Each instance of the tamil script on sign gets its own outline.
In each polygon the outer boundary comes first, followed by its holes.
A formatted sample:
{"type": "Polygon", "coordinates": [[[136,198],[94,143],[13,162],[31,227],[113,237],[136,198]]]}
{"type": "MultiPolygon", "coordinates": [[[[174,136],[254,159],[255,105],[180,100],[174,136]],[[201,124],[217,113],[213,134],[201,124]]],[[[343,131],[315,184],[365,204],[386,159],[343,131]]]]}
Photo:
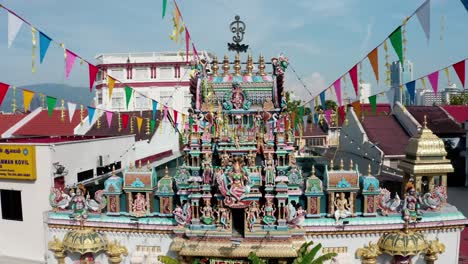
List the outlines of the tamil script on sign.
{"type": "Polygon", "coordinates": [[[34,180],[36,179],[36,167],[35,146],[25,145],[0,145],[0,179],[34,180]]]}

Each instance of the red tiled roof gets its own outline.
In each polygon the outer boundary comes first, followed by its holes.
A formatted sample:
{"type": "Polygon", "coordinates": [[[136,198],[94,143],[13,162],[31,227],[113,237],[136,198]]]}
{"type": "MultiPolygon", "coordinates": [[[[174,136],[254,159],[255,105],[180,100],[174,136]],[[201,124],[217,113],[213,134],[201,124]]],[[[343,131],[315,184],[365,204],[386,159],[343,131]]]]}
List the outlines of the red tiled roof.
{"type": "Polygon", "coordinates": [[[461,124],[468,120],[468,106],[458,105],[447,105],[441,107],[459,123],[461,124]]]}
{"type": "Polygon", "coordinates": [[[0,135],[4,133],[5,131],[9,129],[27,115],[25,114],[0,114],[0,135]]]}
{"type": "Polygon", "coordinates": [[[433,131],[436,135],[440,136],[444,135],[463,134],[464,130],[455,121],[450,118],[444,110],[437,106],[407,106],[406,108],[413,117],[417,120],[419,124],[424,125],[424,116],[428,117],[427,118],[427,125],[429,129],[433,131]]]}
{"type": "MultiPolygon", "coordinates": [[[[312,123],[307,123],[305,132],[304,130],[302,135],[303,139],[305,137],[322,136],[326,136],[327,134],[322,129],[322,128],[312,123]]],[[[299,135],[299,131],[295,130],[295,136],[298,137],[299,135]]]]}
{"type": "Polygon", "coordinates": [[[122,124],[121,127],[121,131],[119,131],[118,114],[116,113],[112,114],[111,127],[108,126],[107,121],[105,114],[100,117],[101,127],[97,129],[97,123],[95,122],[93,126],[86,134],[87,136],[120,135],[126,135],[135,134],[135,140],[137,141],[150,139],[157,130],[159,126],[161,117],[161,111],[157,111],[156,116],[156,121],[154,133],[146,134],[147,128],[147,118],[152,118],[152,111],[150,110],[148,111],[141,111],[121,112],[121,114],[128,114],[129,116],[127,127],[124,129],[122,124]],[[133,119],[133,133],[129,132],[131,131],[130,118],[132,116],[144,117],[140,132],[138,130],[137,123],[136,119],[133,119]]]}
{"type": "Polygon", "coordinates": [[[375,144],[383,151],[385,155],[404,155],[406,146],[410,137],[396,119],[393,115],[378,115],[376,116],[366,116],[362,122],[363,127],[370,141],[375,144]]]}
{"type": "MultiPolygon", "coordinates": [[[[72,122],[69,121],[68,109],[64,111],[64,122],[61,121],[61,110],[54,110],[50,117],[47,110],[42,110],[41,112],[25,124],[14,133],[15,136],[65,136],[74,135],[74,128],[81,122],[80,115],[80,111],[76,110],[73,116],[72,122]]],[[[88,112],[84,109],[84,116],[85,118],[88,112]]]]}
{"type": "MultiPolygon", "coordinates": [[[[390,104],[377,104],[376,107],[376,115],[389,115],[391,112],[391,108],[390,104]]],[[[361,111],[364,116],[367,116],[374,115],[372,111],[372,108],[370,104],[361,104],[361,111]]]]}

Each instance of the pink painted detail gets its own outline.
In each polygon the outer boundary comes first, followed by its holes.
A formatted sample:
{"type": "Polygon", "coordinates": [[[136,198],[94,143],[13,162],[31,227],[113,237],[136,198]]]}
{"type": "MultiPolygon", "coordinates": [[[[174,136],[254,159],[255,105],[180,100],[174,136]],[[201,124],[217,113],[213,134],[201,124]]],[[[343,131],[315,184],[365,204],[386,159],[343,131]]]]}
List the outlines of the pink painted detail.
{"type": "Polygon", "coordinates": [[[264,81],[272,81],[272,77],[267,75],[263,76],[262,76],[264,81]]]}

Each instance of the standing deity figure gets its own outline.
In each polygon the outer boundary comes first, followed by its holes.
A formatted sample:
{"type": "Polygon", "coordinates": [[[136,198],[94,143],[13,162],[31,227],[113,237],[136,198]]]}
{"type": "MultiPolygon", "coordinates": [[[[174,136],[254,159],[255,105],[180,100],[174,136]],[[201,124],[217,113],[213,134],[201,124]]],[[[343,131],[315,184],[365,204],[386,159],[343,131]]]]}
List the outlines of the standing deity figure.
{"type": "Polygon", "coordinates": [[[289,152],[289,166],[295,168],[296,166],[296,159],[294,153],[295,152],[291,152],[290,154],[289,152]]]}
{"type": "Polygon", "coordinates": [[[263,154],[265,141],[263,133],[260,133],[257,138],[257,153],[259,154],[263,154]]]}
{"type": "Polygon", "coordinates": [[[202,164],[204,168],[203,173],[203,183],[206,184],[211,184],[213,171],[211,161],[211,154],[207,154],[206,153],[205,158],[202,164]]]}
{"type": "Polygon", "coordinates": [[[134,215],[138,216],[142,216],[146,214],[147,208],[147,203],[145,197],[142,193],[137,193],[136,195],[136,199],[133,201],[132,206],[132,210],[134,215]]]}
{"type": "Polygon", "coordinates": [[[406,189],[406,195],[404,200],[403,209],[403,217],[405,221],[410,221],[408,222],[412,223],[416,222],[419,215],[420,198],[418,197],[415,189],[412,183],[411,182],[407,184],[406,189]]]}
{"type": "Polygon", "coordinates": [[[221,163],[222,167],[226,167],[229,166],[230,162],[230,158],[229,153],[228,155],[225,149],[224,152],[221,157],[221,163]]]}
{"type": "Polygon", "coordinates": [[[235,143],[236,149],[239,149],[240,148],[240,144],[239,137],[238,135],[234,137],[234,141],[235,143]]]}
{"type": "Polygon", "coordinates": [[[254,225],[257,221],[261,212],[259,207],[258,203],[254,201],[250,205],[247,212],[247,221],[249,230],[252,232],[254,225]]]}
{"type": "Polygon", "coordinates": [[[241,168],[239,164],[239,162],[236,162],[233,167],[232,171],[230,172],[229,173],[229,177],[231,184],[229,191],[230,191],[231,196],[237,200],[238,201],[240,200],[244,193],[248,193],[250,190],[249,186],[246,186],[246,182],[251,182],[246,174],[241,168]]]}
{"type": "Polygon", "coordinates": [[[272,198],[267,198],[265,205],[262,208],[263,218],[263,222],[267,225],[271,225],[275,224],[276,220],[275,213],[276,210],[273,203],[272,198]]]}
{"type": "Polygon", "coordinates": [[[256,154],[251,151],[250,151],[247,158],[249,168],[250,167],[255,167],[256,161],[256,154]]]}
{"type": "Polygon", "coordinates": [[[230,224],[230,220],[229,211],[224,207],[220,207],[217,212],[218,216],[218,223],[223,227],[221,228],[225,229],[229,228],[230,224]]]}
{"type": "Polygon", "coordinates": [[[208,199],[204,199],[204,207],[200,210],[202,215],[200,218],[201,220],[204,224],[209,225],[213,224],[214,217],[213,216],[213,209],[211,206],[210,200],[208,199]]]}
{"type": "Polygon", "coordinates": [[[270,154],[265,162],[265,166],[264,164],[265,170],[265,186],[273,186],[274,184],[276,171],[275,170],[273,157],[270,154]]]}
{"type": "Polygon", "coordinates": [[[340,218],[345,218],[351,215],[350,208],[350,206],[347,199],[345,197],[345,193],[342,192],[338,195],[337,193],[336,197],[337,197],[334,203],[335,207],[336,207],[334,215],[336,222],[335,222],[337,225],[340,218]]]}
{"type": "Polygon", "coordinates": [[[185,216],[186,216],[185,223],[189,224],[191,222],[192,216],[192,210],[191,206],[190,201],[184,201],[183,206],[182,204],[182,209],[185,216]]]}

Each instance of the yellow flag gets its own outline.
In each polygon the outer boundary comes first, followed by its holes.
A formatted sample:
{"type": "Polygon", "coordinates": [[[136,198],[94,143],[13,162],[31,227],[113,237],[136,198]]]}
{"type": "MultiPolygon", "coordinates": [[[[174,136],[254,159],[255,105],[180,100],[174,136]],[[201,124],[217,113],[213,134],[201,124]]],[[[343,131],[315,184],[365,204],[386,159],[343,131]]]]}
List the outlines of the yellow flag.
{"type": "Polygon", "coordinates": [[[143,120],[144,119],[140,117],[136,117],[137,121],[138,132],[140,133],[141,128],[143,120]]]}
{"type": "Polygon", "coordinates": [[[33,26],[31,29],[32,37],[32,73],[35,73],[35,62],[36,52],[35,52],[37,44],[36,37],[36,30],[33,26]]]}
{"type": "Polygon", "coordinates": [[[25,90],[23,90],[23,100],[24,110],[26,113],[29,109],[30,104],[35,93],[31,91],[25,90]]]}
{"type": "Polygon", "coordinates": [[[112,96],[112,92],[115,84],[115,79],[110,76],[108,76],[108,84],[109,94],[109,98],[110,100],[112,96]]]}
{"type": "Polygon", "coordinates": [[[449,67],[447,67],[446,69],[445,67],[445,72],[449,86],[450,84],[450,80],[449,67]]]}
{"type": "Polygon", "coordinates": [[[425,77],[421,78],[421,80],[424,90],[427,90],[426,81],[425,83],[425,78],[423,78],[425,77]]]}

